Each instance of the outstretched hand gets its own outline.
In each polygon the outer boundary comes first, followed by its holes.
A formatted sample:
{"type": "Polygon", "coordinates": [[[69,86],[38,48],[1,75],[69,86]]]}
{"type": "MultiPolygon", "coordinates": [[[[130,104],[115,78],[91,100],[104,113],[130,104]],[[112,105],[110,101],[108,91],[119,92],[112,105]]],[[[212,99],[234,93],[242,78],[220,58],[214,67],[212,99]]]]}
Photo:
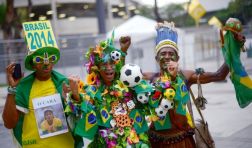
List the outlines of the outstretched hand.
{"type": "Polygon", "coordinates": [[[127,51],[131,43],[131,37],[129,36],[124,36],[120,37],[120,41],[119,39],[121,50],[126,53],[127,53],[127,51]]]}
{"type": "Polygon", "coordinates": [[[23,76],[23,75],[22,73],[22,77],[18,79],[14,79],[13,74],[15,67],[15,63],[13,63],[9,64],[6,68],[6,73],[8,84],[8,85],[12,87],[16,87],[20,80],[23,76]]]}
{"type": "Polygon", "coordinates": [[[80,100],[79,95],[79,84],[80,78],[78,76],[74,76],[72,75],[68,77],[69,83],[69,85],[68,85],[65,83],[61,84],[64,86],[62,86],[63,90],[63,97],[66,97],[66,94],[70,92],[72,92],[72,98],[77,101],[79,101],[80,100]]]}

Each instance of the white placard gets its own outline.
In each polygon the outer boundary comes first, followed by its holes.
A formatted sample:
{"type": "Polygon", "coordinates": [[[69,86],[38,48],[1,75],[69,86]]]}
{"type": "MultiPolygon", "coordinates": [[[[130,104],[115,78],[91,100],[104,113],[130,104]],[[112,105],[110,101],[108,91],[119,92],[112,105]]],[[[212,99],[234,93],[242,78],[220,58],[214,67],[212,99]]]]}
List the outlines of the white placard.
{"type": "Polygon", "coordinates": [[[66,118],[64,112],[62,103],[61,99],[60,94],[55,94],[53,95],[47,96],[33,99],[32,101],[34,109],[35,116],[37,124],[37,128],[40,136],[40,138],[45,138],[49,137],[54,136],[68,132],[68,127],[66,122],[66,118]]]}

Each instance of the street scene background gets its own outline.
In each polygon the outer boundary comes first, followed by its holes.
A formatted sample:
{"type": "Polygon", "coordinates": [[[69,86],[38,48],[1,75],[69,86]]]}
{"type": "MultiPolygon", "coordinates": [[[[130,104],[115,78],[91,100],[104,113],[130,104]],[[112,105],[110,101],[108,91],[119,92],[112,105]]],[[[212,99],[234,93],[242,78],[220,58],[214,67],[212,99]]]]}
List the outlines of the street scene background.
{"type": "MultiPolygon", "coordinates": [[[[6,24],[6,18],[12,18],[11,16],[1,11],[3,7],[12,2],[13,8],[20,18],[19,21],[50,20],[54,29],[54,33],[61,53],[61,59],[54,68],[68,77],[70,74],[78,75],[84,82],[86,74],[85,63],[85,54],[89,47],[95,46],[100,41],[112,36],[111,35],[113,30],[115,31],[115,43],[117,48],[120,48],[119,43],[119,37],[127,35],[131,36],[132,42],[126,58],[126,63],[133,63],[138,65],[142,68],[143,72],[156,72],[159,70],[154,55],[156,33],[155,28],[156,23],[162,20],[170,21],[174,21],[177,27],[178,35],[178,44],[180,59],[179,68],[184,69],[194,70],[201,67],[206,71],[215,72],[223,63],[223,58],[221,50],[219,32],[220,28],[220,24],[224,25],[225,21],[230,17],[237,17],[242,21],[243,27],[243,33],[246,37],[246,41],[245,46],[247,51],[241,53],[241,60],[248,74],[252,77],[252,14],[248,11],[252,9],[252,0],[224,0],[220,1],[216,0],[200,0],[198,1],[204,9],[202,16],[194,16],[189,13],[189,7],[195,0],[185,0],[165,2],[161,0],[71,0],[46,0],[42,1],[34,0],[2,0],[0,3],[0,24],[2,28],[0,31],[0,112],[1,116],[4,105],[7,93],[7,85],[5,71],[6,66],[11,62],[21,63],[22,70],[26,76],[31,72],[24,68],[24,59],[27,53],[27,48],[22,33],[22,27],[18,21],[13,20],[6,24]],[[208,22],[214,17],[219,18],[214,23],[208,22]]],[[[211,83],[202,85],[203,95],[208,101],[206,108],[203,113],[216,144],[216,148],[252,148],[252,139],[251,135],[252,131],[252,106],[251,104],[244,108],[240,108],[236,99],[234,87],[228,76],[225,81],[211,83]]],[[[15,148],[12,140],[11,131],[4,127],[2,117],[0,117],[0,147],[15,148]]],[[[198,93],[197,85],[193,85],[192,89],[196,98],[198,93]]],[[[200,118],[193,104],[193,111],[195,120],[200,118]]],[[[198,2],[194,7],[198,6],[198,2]]]]}

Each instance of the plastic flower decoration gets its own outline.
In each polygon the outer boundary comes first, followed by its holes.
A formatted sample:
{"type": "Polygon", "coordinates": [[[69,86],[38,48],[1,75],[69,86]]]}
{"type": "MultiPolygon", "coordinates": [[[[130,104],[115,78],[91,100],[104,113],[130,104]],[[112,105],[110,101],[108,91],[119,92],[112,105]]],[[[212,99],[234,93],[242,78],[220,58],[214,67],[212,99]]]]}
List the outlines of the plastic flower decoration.
{"type": "Polygon", "coordinates": [[[97,77],[97,75],[93,72],[89,74],[88,74],[87,78],[86,82],[87,80],[87,84],[92,85],[94,85],[96,81],[97,77]]]}
{"type": "Polygon", "coordinates": [[[80,80],[78,84],[78,88],[79,92],[83,93],[84,92],[83,88],[84,84],[84,82],[80,80]]]}
{"type": "Polygon", "coordinates": [[[88,61],[87,64],[85,64],[88,74],[90,74],[88,77],[87,82],[88,80],[88,84],[94,84],[99,85],[100,78],[99,71],[99,67],[100,63],[104,63],[111,62],[115,65],[115,71],[117,75],[115,79],[120,76],[119,75],[120,70],[123,65],[123,60],[122,62],[121,57],[125,56],[126,54],[122,51],[121,50],[114,47],[114,33],[113,33],[111,38],[108,39],[99,43],[99,44],[94,47],[89,48],[89,49],[85,55],[88,61]],[[111,54],[114,52],[119,52],[121,56],[118,58],[121,60],[114,60],[111,58],[111,54]],[[95,73],[96,74],[96,78],[94,74],[91,73],[95,73]],[[94,78],[96,79],[93,79],[94,78]]]}
{"type": "Polygon", "coordinates": [[[96,45],[96,47],[94,51],[94,53],[97,53],[101,59],[102,56],[102,54],[104,47],[103,49],[100,45],[96,45]]]}
{"type": "Polygon", "coordinates": [[[133,129],[131,129],[130,134],[128,138],[128,140],[129,144],[138,143],[139,142],[139,138],[135,130],[133,129]]]}
{"type": "Polygon", "coordinates": [[[117,80],[117,85],[116,83],[115,88],[119,89],[119,91],[128,92],[128,88],[124,83],[119,80],[117,80]]]}

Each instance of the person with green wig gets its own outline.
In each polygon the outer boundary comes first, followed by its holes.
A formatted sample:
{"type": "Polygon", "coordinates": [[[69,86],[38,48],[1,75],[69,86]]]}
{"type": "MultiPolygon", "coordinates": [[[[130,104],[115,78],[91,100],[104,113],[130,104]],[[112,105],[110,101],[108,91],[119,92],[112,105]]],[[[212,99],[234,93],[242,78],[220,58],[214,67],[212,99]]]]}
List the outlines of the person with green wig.
{"type": "MultiPolygon", "coordinates": [[[[88,62],[86,66],[88,74],[86,77],[86,83],[79,92],[80,96],[77,100],[71,99],[71,95],[75,92],[69,91],[71,92],[66,91],[67,95],[67,106],[65,110],[73,119],[74,123],[73,128],[75,134],[83,137],[84,145],[85,147],[98,148],[126,147],[130,146],[135,147],[149,147],[149,143],[147,134],[148,126],[144,116],[141,111],[139,111],[134,100],[135,92],[132,87],[131,89],[121,81],[119,80],[121,68],[126,64],[124,62],[130,42],[130,37],[123,37],[120,39],[121,49],[117,49],[113,43],[113,34],[112,37],[89,49],[86,55],[88,62]]],[[[68,80],[76,82],[76,88],[71,90],[78,90],[78,84],[79,78],[73,77],[68,80]]]]}

